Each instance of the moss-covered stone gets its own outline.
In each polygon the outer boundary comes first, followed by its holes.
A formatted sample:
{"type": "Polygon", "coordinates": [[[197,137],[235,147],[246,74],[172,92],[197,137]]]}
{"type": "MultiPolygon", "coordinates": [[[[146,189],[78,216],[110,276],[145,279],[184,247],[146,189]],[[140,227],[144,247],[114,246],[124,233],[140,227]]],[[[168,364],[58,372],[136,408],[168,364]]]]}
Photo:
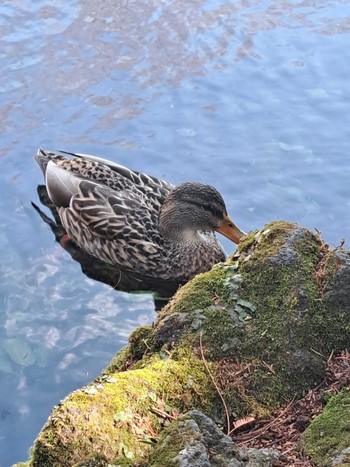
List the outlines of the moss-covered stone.
{"type": "Polygon", "coordinates": [[[108,365],[102,372],[104,374],[108,374],[116,372],[123,371],[127,370],[131,365],[133,361],[132,358],[132,350],[130,345],[128,344],[118,351],[114,356],[111,361],[108,365]]]}
{"type": "Polygon", "coordinates": [[[173,299],[160,312],[159,317],[161,318],[174,312],[174,303],[176,303],[176,312],[180,313],[183,312],[187,313],[196,310],[206,308],[212,304],[212,300],[216,297],[223,297],[228,296],[229,291],[225,286],[223,282],[225,275],[225,263],[220,263],[213,267],[210,273],[199,274],[188,283],[181,287],[173,299]]]}
{"type": "Polygon", "coordinates": [[[346,390],[330,398],[322,413],[314,419],[304,433],[302,444],[307,454],[317,467],[327,467],[332,465],[343,466],[350,465],[350,391],[346,390]],[[334,459],[340,455],[342,451],[348,447],[348,453],[345,453],[341,461],[333,465],[334,459]]]}
{"type": "Polygon", "coordinates": [[[113,358],[107,367],[101,372],[106,375],[111,373],[128,370],[130,368],[143,368],[147,362],[143,362],[143,364],[137,364],[138,361],[144,358],[144,357],[151,349],[148,343],[152,330],[152,326],[143,326],[138,328],[130,335],[128,344],[119,351],[113,358]]]}
{"type": "Polygon", "coordinates": [[[121,456],[134,461],[145,456],[151,448],[146,442],[151,438],[157,435],[167,417],[167,413],[174,409],[178,411],[186,410],[197,405],[204,406],[208,405],[209,386],[203,363],[190,352],[182,353],[181,359],[169,358],[162,360],[155,356],[146,369],[110,374],[97,380],[93,384],[71,394],[55,409],[36,441],[32,453],[31,465],[35,467],[50,466],[66,466],[73,465],[93,454],[104,456],[110,463],[121,456]]]}
{"type": "Polygon", "coordinates": [[[331,344],[337,348],[348,348],[349,344],[350,326],[350,252],[337,248],[327,254],[325,260],[322,285],[322,296],[321,298],[324,309],[323,324],[327,330],[326,337],[331,335],[331,344]]]}
{"type": "Polygon", "coordinates": [[[255,466],[264,467],[273,467],[279,459],[281,455],[277,451],[267,450],[246,450],[237,448],[236,444],[215,425],[212,420],[197,410],[192,410],[182,416],[171,425],[163,431],[162,435],[153,452],[147,462],[143,467],[175,467],[179,466],[198,467],[208,466],[223,467],[251,467],[255,466]]]}
{"type": "Polygon", "coordinates": [[[267,369],[269,365],[273,365],[270,372],[260,370],[255,376],[255,392],[257,397],[271,400],[272,403],[281,402],[283,398],[290,397],[294,392],[299,393],[320,381],[323,373],[324,363],[314,351],[323,353],[329,342],[325,338],[325,329],[320,329],[319,325],[323,318],[323,312],[314,275],[318,263],[321,244],[319,238],[308,231],[291,224],[277,222],[266,225],[264,229],[254,235],[255,243],[250,246],[251,251],[239,250],[242,254],[242,261],[239,269],[242,277],[241,297],[253,304],[257,308],[253,318],[249,323],[249,328],[240,353],[247,358],[258,356],[267,369]]]}
{"type": "MultiPolygon", "coordinates": [[[[211,465],[209,461],[210,457],[212,462],[214,456],[220,455],[237,467],[243,467],[246,463],[247,458],[242,455],[231,440],[222,433],[208,417],[198,411],[194,410],[183,416],[170,426],[163,431],[161,438],[144,467],[159,467],[163,466],[172,467],[176,467],[180,465],[186,465],[194,467],[200,467],[204,465],[211,465]]],[[[225,465],[224,461],[220,465],[225,465]]]]}
{"type": "Polygon", "coordinates": [[[225,385],[224,394],[238,413],[252,412],[262,415],[269,408],[276,406],[296,394],[300,394],[307,388],[319,382],[323,375],[324,361],[319,354],[333,347],[333,342],[325,324],[324,314],[317,284],[314,278],[314,272],[317,267],[322,244],[317,236],[291,223],[275,222],[247,236],[240,245],[238,253],[226,263],[217,265],[209,273],[201,274],[183,287],[160,315],[152,333],[152,341],[156,350],[169,339],[174,326],[182,331],[175,341],[178,346],[191,346],[199,355],[199,333],[203,334],[202,342],[206,359],[219,362],[223,359],[250,363],[250,372],[241,385],[234,381],[225,385]]]}
{"type": "Polygon", "coordinates": [[[74,465],[73,467],[108,467],[108,462],[106,458],[104,456],[96,455],[97,456],[92,456],[74,465]]]}
{"type": "Polygon", "coordinates": [[[142,326],[134,331],[129,338],[129,342],[131,349],[131,353],[134,360],[139,360],[145,354],[150,350],[150,345],[149,347],[148,341],[151,335],[152,330],[152,326],[142,326]]]}
{"type": "Polygon", "coordinates": [[[30,467],[72,465],[95,455],[102,455],[110,462],[146,462],[153,449],[153,440],[163,428],[168,414],[181,412],[193,407],[203,410],[217,420],[224,420],[223,404],[218,392],[224,397],[231,418],[253,414],[257,417],[262,417],[287,400],[322,382],[326,358],[330,352],[342,350],[350,340],[350,255],[342,250],[330,251],[317,235],[294,224],[279,221],[271,223],[242,239],[237,253],[226,262],[216,265],[210,272],[199,275],[180,289],[170,302],[159,314],[154,326],[140,328],[131,335],[127,346],[118,353],[101,377],[91,385],[70,395],[54,412],[35,442],[30,467]]]}

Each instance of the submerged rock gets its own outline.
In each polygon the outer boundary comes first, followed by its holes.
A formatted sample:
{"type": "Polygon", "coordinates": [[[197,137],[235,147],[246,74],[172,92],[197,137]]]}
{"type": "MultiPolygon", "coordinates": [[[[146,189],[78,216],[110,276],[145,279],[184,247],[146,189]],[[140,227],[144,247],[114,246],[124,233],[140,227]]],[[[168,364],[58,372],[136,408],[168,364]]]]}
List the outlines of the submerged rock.
{"type": "Polygon", "coordinates": [[[87,387],[72,393],[55,409],[34,444],[28,466],[37,467],[71,466],[100,456],[98,461],[118,465],[149,466],[182,465],[222,465],[272,465],[273,454],[261,450],[243,452],[237,449],[233,442],[218,430],[209,417],[228,431],[234,420],[250,415],[257,419],[265,416],[291,398],[301,396],[322,381],[328,355],[346,348],[350,341],[350,254],[340,248],[330,252],[319,236],[292,223],[273,222],[243,239],[236,254],[207,273],[199,275],[181,288],[169,303],[161,310],[153,327],[141,327],[130,336],[128,346],[118,353],[101,377],[87,387]],[[169,464],[160,463],[161,456],[171,449],[169,464]],[[228,408],[225,413],[222,399],[228,408]],[[184,417],[177,417],[189,411],[184,417]]]}

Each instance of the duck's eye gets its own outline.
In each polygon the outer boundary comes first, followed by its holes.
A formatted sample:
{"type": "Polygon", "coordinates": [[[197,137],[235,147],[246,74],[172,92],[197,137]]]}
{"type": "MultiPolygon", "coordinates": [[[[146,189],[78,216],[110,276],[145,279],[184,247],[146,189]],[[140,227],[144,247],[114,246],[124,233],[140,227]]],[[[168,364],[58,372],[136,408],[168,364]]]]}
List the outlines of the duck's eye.
{"type": "Polygon", "coordinates": [[[202,203],[202,208],[206,210],[211,211],[212,209],[212,207],[210,203],[202,203]]]}

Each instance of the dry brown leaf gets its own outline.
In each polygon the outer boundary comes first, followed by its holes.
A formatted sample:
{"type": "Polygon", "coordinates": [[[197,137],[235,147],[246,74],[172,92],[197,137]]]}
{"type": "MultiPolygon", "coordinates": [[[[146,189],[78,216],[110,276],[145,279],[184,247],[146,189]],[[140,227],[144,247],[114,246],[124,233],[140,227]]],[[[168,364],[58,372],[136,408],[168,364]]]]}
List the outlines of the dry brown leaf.
{"type": "Polygon", "coordinates": [[[257,420],[254,417],[250,416],[236,420],[233,424],[233,428],[231,432],[236,431],[241,428],[251,424],[257,420]]]}

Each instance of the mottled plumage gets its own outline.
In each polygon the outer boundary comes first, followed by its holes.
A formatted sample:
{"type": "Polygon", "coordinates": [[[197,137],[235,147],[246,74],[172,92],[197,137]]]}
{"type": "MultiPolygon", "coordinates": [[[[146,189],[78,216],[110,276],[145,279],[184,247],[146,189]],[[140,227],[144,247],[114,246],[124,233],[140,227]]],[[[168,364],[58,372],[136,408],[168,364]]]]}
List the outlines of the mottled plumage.
{"type": "Polygon", "coordinates": [[[92,156],[76,154],[58,153],[39,150],[36,159],[44,174],[47,192],[59,215],[62,224],[70,239],[86,252],[107,263],[114,265],[123,273],[174,281],[180,284],[185,282],[198,273],[209,270],[213,264],[224,260],[224,254],[216,238],[214,230],[221,232],[236,243],[243,234],[228,218],[225,205],[221,196],[213,187],[194,182],[187,182],[176,187],[165,181],[129,169],[109,161],[92,156]]]}

